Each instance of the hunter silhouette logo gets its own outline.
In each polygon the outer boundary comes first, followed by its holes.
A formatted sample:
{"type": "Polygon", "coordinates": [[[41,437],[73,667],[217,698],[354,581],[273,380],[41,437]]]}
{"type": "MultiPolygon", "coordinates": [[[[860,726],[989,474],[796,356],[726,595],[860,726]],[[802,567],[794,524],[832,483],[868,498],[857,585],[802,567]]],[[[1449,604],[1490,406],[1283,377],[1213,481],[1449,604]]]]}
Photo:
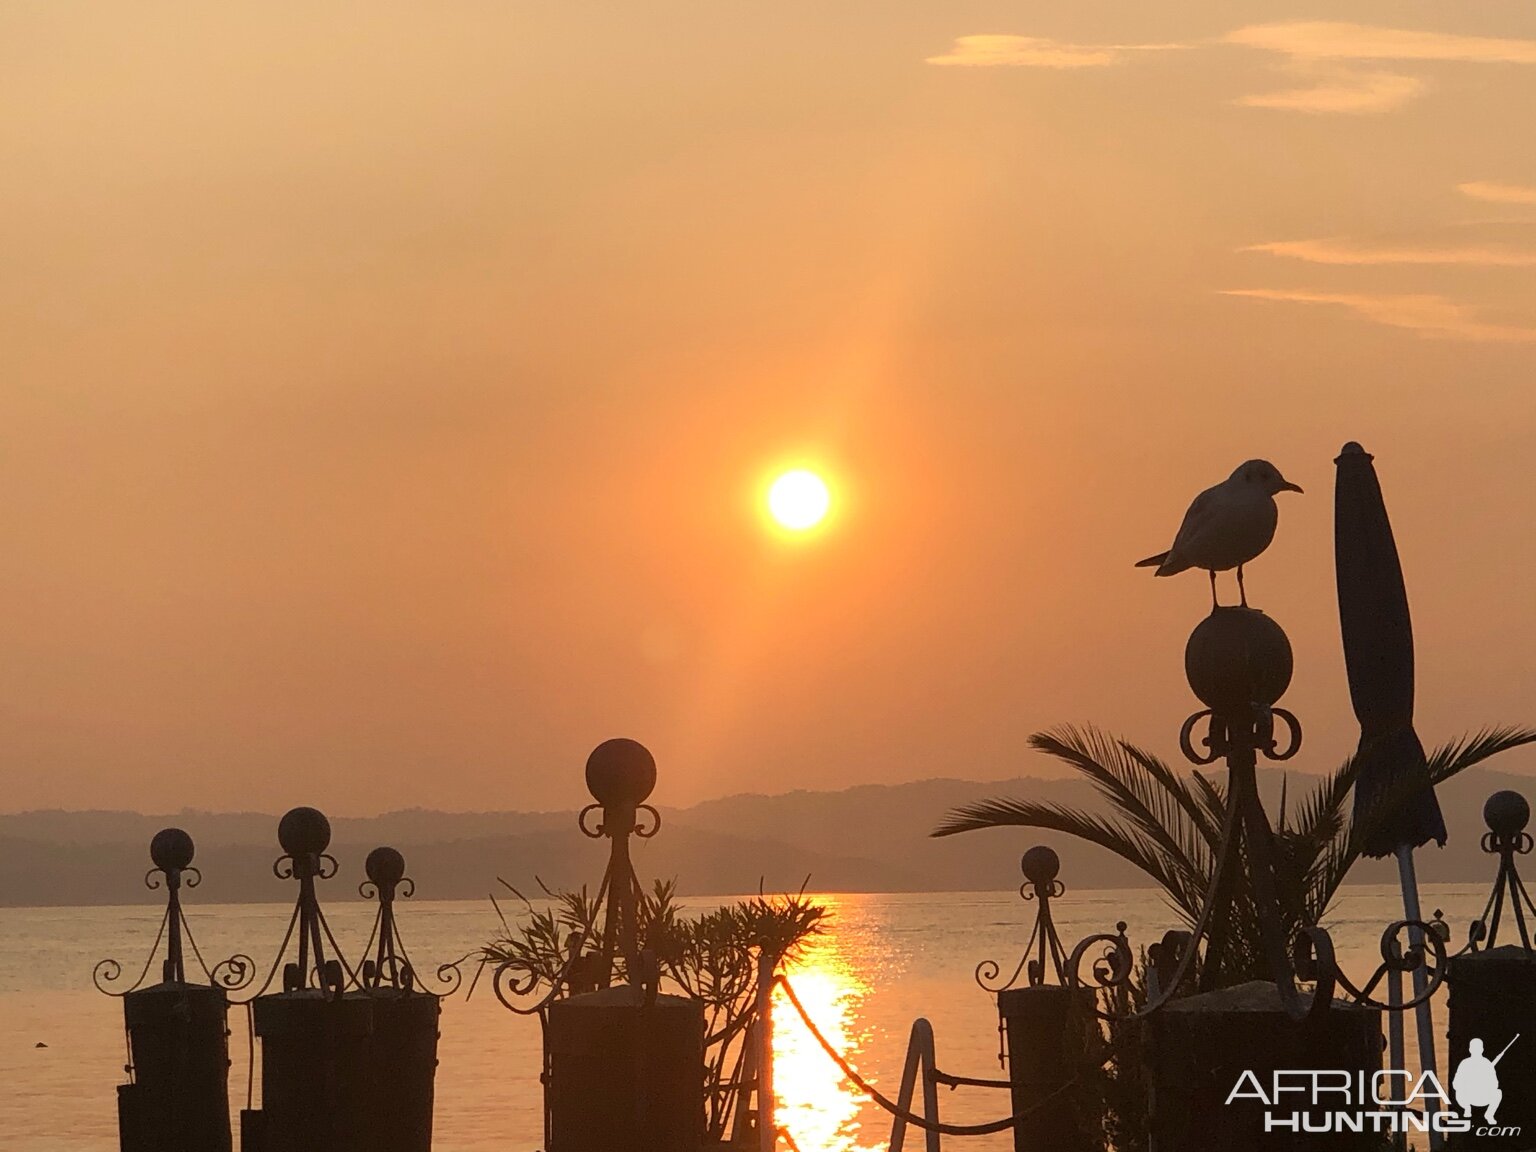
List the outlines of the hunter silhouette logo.
{"type": "Polygon", "coordinates": [[[1484,1045],[1480,1037],[1469,1040],[1469,1055],[1457,1066],[1452,1084],[1457,1104],[1463,1111],[1464,1116],[1470,1118],[1474,1108],[1483,1109],[1487,1125],[1495,1125],[1495,1112],[1503,1097],[1495,1066],[1519,1038],[1518,1033],[1491,1062],[1483,1055],[1484,1045]]]}

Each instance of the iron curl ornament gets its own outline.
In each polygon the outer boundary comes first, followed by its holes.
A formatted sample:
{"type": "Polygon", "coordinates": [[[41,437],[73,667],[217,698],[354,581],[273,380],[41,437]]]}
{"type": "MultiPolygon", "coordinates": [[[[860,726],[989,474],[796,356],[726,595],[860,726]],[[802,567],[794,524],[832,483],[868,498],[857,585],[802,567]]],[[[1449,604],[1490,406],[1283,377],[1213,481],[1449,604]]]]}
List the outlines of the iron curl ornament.
{"type": "Polygon", "coordinates": [[[543,962],[520,956],[485,959],[479,972],[494,963],[489,980],[494,994],[503,1007],[520,1015],[544,1015],[548,1005],[566,995],[610,987],[620,969],[632,981],[640,971],[639,920],[643,896],[631,857],[631,839],[649,840],[659,832],[663,821],[660,812],[647,801],[657,782],[655,759],[640,742],[617,737],[600,743],[590,754],[585,765],[585,782],[593,801],[579,810],[576,820],[579,831],[589,839],[610,841],[609,859],[591,909],[593,928],[590,938],[581,930],[568,935],[557,965],[554,956],[543,962]]]}
{"type": "MultiPolygon", "coordinates": [[[[293,854],[284,854],[275,859],[271,869],[276,878],[282,880],[294,879],[301,874],[298,870],[301,866],[298,859],[293,854]]],[[[315,879],[328,880],[334,877],[339,871],[339,865],[335,857],[327,853],[320,853],[315,855],[316,862],[310,875],[315,879]]]]}
{"type": "Polygon", "coordinates": [[[1532,922],[1536,920],[1536,909],[1518,871],[1515,857],[1531,854],[1533,837],[1525,830],[1530,818],[1530,807],[1524,796],[1512,790],[1502,790],[1491,795],[1485,804],[1483,814],[1488,830],[1481,839],[1481,848],[1486,853],[1498,856],[1499,862],[1494,884],[1482,913],[1471,925],[1468,944],[1464,951],[1486,950],[1496,946],[1506,904],[1514,918],[1521,945],[1527,952],[1533,951],[1531,935],[1532,922]]]}
{"type": "MultiPolygon", "coordinates": [[[[157,891],[164,887],[169,879],[169,873],[165,869],[158,867],[153,867],[145,873],[144,882],[145,887],[152,891],[157,891]]],[[[200,885],[202,878],[200,870],[195,867],[190,866],[179,870],[181,886],[188,889],[194,889],[200,885]]]]}
{"type": "Polygon", "coordinates": [[[92,970],[92,983],[102,993],[119,999],[144,986],[164,943],[165,953],[161,966],[161,980],[166,983],[187,983],[186,950],[189,946],[206,983],[230,992],[247,985],[255,970],[248,957],[240,953],[219,962],[210,969],[203,959],[182,908],[180,891],[197,887],[202,881],[201,871],[191,864],[196,849],[191,837],[180,828],[166,828],[151,839],[150,854],[153,866],[146,872],[143,883],[148,890],[167,892],[166,907],[143,967],[131,985],[120,986],[125,977],[123,967],[115,958],[99,960],[92,970]]]}
{"type": "MultiPolygon", "coordinates": [[[[1207,766],[1227,756],[1234,747],[1234,738],[1241,738],[1243,734],[1229,719],[1208,708],[1197,712],[1186,719],[1180,730],[1179,741],[1182,754],[1196,766],[1207,766]],[[1197,749],[1195,737],[1202,722],[1207,724],[1206,734],[1199,738],[1197,749]]],[[[1272,761],[1289,761],[1299,752],[1302,745],[1302,727],[1294,713],[1279,707],[1254,708],[1252,739],[1257,752],[1272,761]],[[1276,720],[1285,728],[1285,744],[1281,744],[1276,735],[1276,720]]]]}
{"type": "Polygon", "coordinates": [[[662,817],[658,810],[650,804],[640,803],[627,810],[630,823],[626,830],[612,823],[604,804],[594,803],[582,808],[578,814],[578,827],[585,836],[592,839],[600,839],[608,836],[632,834],[643,839],[650,839],[659,832],[662,822],[662,817]],[[589,825],[588,817],[601,813],[599,822],[589,825]],[[638,819],[642,814],[648,818],[648,822],[638,819]]]}
{"type": "Polygon", "coordinates": [[[559,969],[551,973],[510,960],[504,960],[493,970],[491,982],[493,993],[504,1007],[518,1015],[542,1015],[546,1008],[570,989],[573,975],[582,958],[584,934],[578,930],[567,936],[565,958],[559,969]],[[546,983],[548,989],[541,993],[539,988],[546,983]]]}
{"type": "Polygon", "coordinates": [[[1075,946],[1067,961],[1066,983],[1068,987],[1077,988],[1091,987],[1097,990],[1110,990],[1124,986],[1134,972],[1134,959],[1126,934],[1127,925],[1123,920],[1116,924],[1115,933],[1095,933],[1084,938],[1075,946]],[[1083,960],[1097,945],[1102,946],[1099,954],[1093,959],[1090,971],[1093,981],[1091,986],[1083,980],[1080,971],[1083,960]]]}
{"type": "Polygon", "coordinates": [[[1383,932],[1378,946],[1382,960],[1364,986],[1356,986],[1346,975],[1337,961],[1331,938],[1326,929],[1316,926],[1303,928],[1293,937],[1292,954],[1298,976],[1315,982],[1314,997],[1323,997],[1325,986],[1330,997],[1335,984],[1342,989],[1355,1005],[1387,1012],[1402,1012],[1430,1000],[1447,977],[1449,956],[1446,946],[1449,930],[1438,918],[1430,921],[1402,919],[1390,923],[1383,932]],[[1389,973],[1411,974],[1422,969],[1429,977],[1423,990],[1417,991],[1413,998],[1397,1003],[1379,1001],[1372,995],[1389,973]]]}
{"type": "Polygon", "coordinates": [[[436,970],[438,987],[426,988],[419,970],[410,959],[396,921],[394,906],[396,899],[413,897],[416,889],[414,880],[408,876],[403,855],[392,846],[380,846],[371,851],[365,862],[366,879],[359,884],[359,893],[366,899],[377,899],[379,905],[356,982],[363,992],[387,990],[428,993],[441,999],[455,994],[463,982],[461,965],[465,957],[439,965],[436,970]]]}
{"type": "Polygon", "coordinates": [[[1031,934],[1018,963],[1007,981],[999,983],[1002,967],[995,959],[985,959],[978,964],[973,974],[976,983],[985,991],[996,994],[1017,986],[1021,975],[1025,975],[1029,987],[1037,987],[1046,982],[1048,964],[1053,966],[1057,983],[1063,983],[1067,957],[1052,917],[1050,901],[1064,894],[1065,886],[1058,878],[1060,860],[1056,852],[1045,846],[1034,846],[1021,857],[1020,867],[1025,879],[1018,891],[1025,902],[1039,901],[1031,934]]]}
{"type": "Polygon", "coordinates": [[[285,933],[261,986],[244,1003],[249,1004],[264,995],[281,974],[281,991],[291,992],[314,988],[331,998],[339,998],[348,987],[361,987],[360,974],[347,962],[321,907],[315,882],[332,878],[339,872],[339,863],[327,851],[331,838],[331,823],[320,810],[310,807],[299,807],[289,810],[279,821],[277,836],[283,854],[275,859],[271,870],[277,879],[298,881],[298,893],[285,933]],[[297,943],[296,959],[286,963],[290,944],[297,943]]]}

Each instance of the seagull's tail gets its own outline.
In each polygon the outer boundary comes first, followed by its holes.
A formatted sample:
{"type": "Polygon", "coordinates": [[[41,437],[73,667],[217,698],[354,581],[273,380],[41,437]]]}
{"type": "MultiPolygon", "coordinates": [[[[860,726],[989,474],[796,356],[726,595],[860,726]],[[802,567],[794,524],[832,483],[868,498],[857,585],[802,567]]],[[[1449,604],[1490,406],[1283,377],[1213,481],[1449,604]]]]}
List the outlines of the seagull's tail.
{"type": "Polygon", "coordinates": [[[1139,561],[1133,566],[1138,567],[1159,567],[1167,560],[1169,553],[1164,552],[1139,561]]]}

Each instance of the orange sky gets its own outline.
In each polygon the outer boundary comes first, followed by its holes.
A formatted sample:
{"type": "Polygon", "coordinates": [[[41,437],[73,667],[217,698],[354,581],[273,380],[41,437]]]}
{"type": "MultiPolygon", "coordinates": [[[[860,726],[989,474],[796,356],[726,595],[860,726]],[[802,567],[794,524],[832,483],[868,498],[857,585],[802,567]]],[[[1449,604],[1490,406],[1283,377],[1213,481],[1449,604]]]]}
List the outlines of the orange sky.
{"type": "Polygon", "coordinates": [[[1527,4],[1348,3],[1325,23],[1275,4],[637,4],[81,5],[52,0],[0,8],[0,757],[8,782],[0,807],[497,808],[577,805],[584,753],[611,734],[645,740],[662,766],[657,801],[949,775],[1000,777],[1045,770],[1023,747],[1029,731],[1091,719],[1169,753],[1191,701],[1181,673],[1182,641],[1208,603],[1203,576],[1156,582],[1130,563],[1166,546],[1189,497],[1252,455],[1272,458],[1308,495],[1284,498],[1277,545],[1250,570],[1249,590],[1292,634],[1311,767],[1331,767],[1353,744],[1331,583],[1332,457],[1352,437],[1375,453],[1405,560],[1420,649],[1420,730],[1427,742],[1491,721],[1534,721],[1536,372],[1536,11],[1527,4]],[[752,498],[771,467],[820,460],[837,486],[836,523],[795,546],[765,534],[752,498]]]}

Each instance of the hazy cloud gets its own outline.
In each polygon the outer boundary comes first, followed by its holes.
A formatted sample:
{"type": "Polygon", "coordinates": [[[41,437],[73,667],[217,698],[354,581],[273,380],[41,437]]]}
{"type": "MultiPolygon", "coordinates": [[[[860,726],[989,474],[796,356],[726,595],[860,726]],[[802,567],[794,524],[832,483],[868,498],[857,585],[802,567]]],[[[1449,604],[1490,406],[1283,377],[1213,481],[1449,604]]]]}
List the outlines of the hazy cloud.
{"type": "Polygon", "coordinates": [[[1478,319],[1473,309],[1436,294],[1357,294],[1268,289],[1228,289],[1222,294],[1265,300],[1344,307],[1364,318],[1376,323],[1412,331],[1423,338],[1502,343],[1536,343],[1536,328],[1486,323],[1478,319]]]}
{"type": "Polygon", "coordinates": [[[1457,188],[1463,195],[1476,200],[1498,203],[1515,204],[1536,204],[1536,187],[1485,181],[1473,181],[1458,184],[1457,188]]]}
{"type": "Polygon", "coordinates": [[[1241,251],[1262,253],[1327,265],[1464,265],[1506,267],[1536,267],[1536,248],[1509,244],[1483,243],[1460,245],[1371,245],[1345,239],[1309,239],[1265,243],[1246,247],[1241,251]]]}
{"type": "Polygon", "coordinates": [[[927,63],[945,66],[988,67],[1000,66],[1057,69],[1073,69],[1111,66],[1122,62],[1135,53],[1176,49],[1183,46],[1175,44],[1076,45],[1045,38],[1000,34],[978,34],[958,37],[949,53],[928,58],[927,63]]]}
{"type": "Polygon", "coordinates": [[[1389,72],[1339,70],[1331,79],[1303,87],[1245,96],[1236,101],[1241,105],[1320,114],[1372,114],[1395,110],[1418,96],[1426,87],[1425,82],[1415,77],[1389,72]]]}

